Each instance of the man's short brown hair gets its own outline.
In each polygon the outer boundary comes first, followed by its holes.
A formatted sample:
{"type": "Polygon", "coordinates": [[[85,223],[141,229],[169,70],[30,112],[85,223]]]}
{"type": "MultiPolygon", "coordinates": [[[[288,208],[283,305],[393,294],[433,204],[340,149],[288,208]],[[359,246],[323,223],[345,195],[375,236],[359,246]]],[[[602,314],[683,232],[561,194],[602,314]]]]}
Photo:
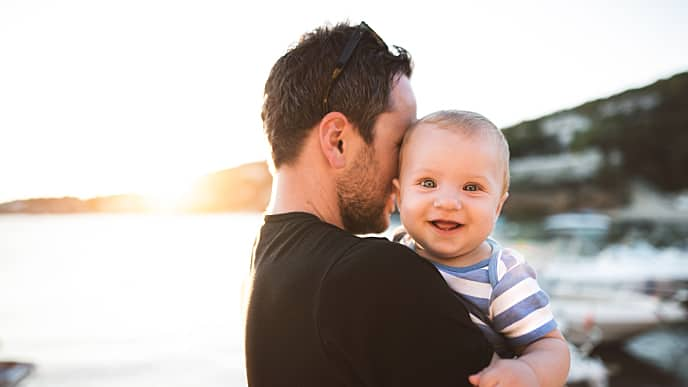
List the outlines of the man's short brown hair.
{"type": "MultiPolygon", "coordinates": [[[[347,23],[341,23],[334,26],[323,26],[303,35],[297,45],[292,48],[275,63],[265,84],[262,118],[265,132],[272,149],[272,156],[275,168],[295,161],[299,155],[303,144],[310,131],[329,111],[324,111],[323,103],[337,60],[349,40],[359,27],[351,26],[347,23]]],[[[332,84],[328,100],[329,110],[343,113],[358,129],[366,143],[371,144],[374,138],[373,127],[378,116],[389,109],[390,94],[395,81],[399,75],[411,76],[412,66],[410,55],[398,46],[399,55],[391,54],[370,31],[364,31],[352,55],[337,80],[332,84]]]]}

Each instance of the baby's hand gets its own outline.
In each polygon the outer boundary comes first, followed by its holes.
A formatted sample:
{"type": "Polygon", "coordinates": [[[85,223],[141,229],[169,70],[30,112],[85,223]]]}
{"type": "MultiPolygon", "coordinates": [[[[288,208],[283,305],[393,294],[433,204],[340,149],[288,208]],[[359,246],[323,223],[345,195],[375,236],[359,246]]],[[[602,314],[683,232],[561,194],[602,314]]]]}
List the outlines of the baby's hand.
{"type": "Polygon", "coordinates": [[[533,369],[523,361],[516,359],[506,359],[494,358],[488,367],[476,374],[469,376],[469,381],[472,385],[480,387],[536,387],[540,385],[533,369]]]}

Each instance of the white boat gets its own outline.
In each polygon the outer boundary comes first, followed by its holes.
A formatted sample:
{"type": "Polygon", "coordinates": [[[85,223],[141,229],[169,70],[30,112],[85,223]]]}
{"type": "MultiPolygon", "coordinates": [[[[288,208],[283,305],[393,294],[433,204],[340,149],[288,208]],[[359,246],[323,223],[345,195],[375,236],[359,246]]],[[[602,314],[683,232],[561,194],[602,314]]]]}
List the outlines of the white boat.
{"type": "Polygon", "coordinates": [[[578,288],[607,288],[611,290],[629,290],[686,303],[688,299],[688,252],[675,248],[656,248],[642,240],[634,240],[625,244],[617,244],[605,245],[612,221],[607,215],[592,213],[567,213],[552,216],[545,219],[544,228],[549,238],[545,247],[534,260],[540,274],[548,281],[555,282],[575,283],[578,288]]]}
{"type": "Polygon", "coordinates": [[[537,269],[539,282],[551,298],[552,307],[557,318],[565,321],[567,338],[578,345],[590,340],[591,335],[598,335],[597,342],[620,342],[639,334],[655,328],[660,324],[670,324],[687,321],[688,289],[688,254],[678,249],[657,249],[644,242],[628,246],[617,245],[605,246],[607,236],[612,221],[607,215],[591,213],[575,214],[557,214],[546,219],[544,225],[549,238],[542,248],[532,251],[528,261],[537,269]]]}
{"type": "Polygon", "coordinates": [[[588,287],[580,287],[575,284],[560,283],[556,286],[543,286],[550,296],[552,310],[558,321],[563,323],[562,330],[569,341],[578,345],[596,345],[600,343],[613,343],[622,342],[632,337],[656,328],[661,325],[678,323],[686,321],[686,312],[680,303],[670,300],[666,300],[636,292],[620,290],[613,291],[606,288],[597,289],[588,287]]]}

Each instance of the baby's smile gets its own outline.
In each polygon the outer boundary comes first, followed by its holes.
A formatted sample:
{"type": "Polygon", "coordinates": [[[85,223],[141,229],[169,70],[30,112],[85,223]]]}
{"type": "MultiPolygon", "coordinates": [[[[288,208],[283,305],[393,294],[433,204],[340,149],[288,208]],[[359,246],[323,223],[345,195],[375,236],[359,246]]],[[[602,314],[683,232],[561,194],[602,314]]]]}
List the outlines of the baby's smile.
{"type": "Polygon", "coordinates": [[[451,231],[459,228],[463,226],[463,224],[457,222],[445,220],[433,220],[429,222],[435,227],[441,230],[446,231],[451,231]]]}

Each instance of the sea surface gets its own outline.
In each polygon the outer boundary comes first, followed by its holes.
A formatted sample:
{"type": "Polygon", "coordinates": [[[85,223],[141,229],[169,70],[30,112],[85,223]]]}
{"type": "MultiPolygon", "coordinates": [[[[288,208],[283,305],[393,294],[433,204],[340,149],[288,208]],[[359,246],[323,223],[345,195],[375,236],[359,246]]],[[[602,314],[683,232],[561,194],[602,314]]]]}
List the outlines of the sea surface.
{"type": "Polygon", "coordinates": [[[216,215],[81,215],[59,216],[0,216],[0,360],[17,360],[33,362],[37,365],[36,373],[21,386],[48,387],[125,386],[129,387],[182,386],[245,386],[241,313],[241,288],[248,269],[253,238],[262,219],[259,214],[216,215]]]}
{"type": "MultiPolygon", "coordinates": [[[[20,386],[27,387],[157,387],[196,387],[245,386],[241,314],[242,285],[248,271],[253,239],[262,221],[260,213],[185,215],[42,215],[0,216],[0,360],[28,361],[37,365],[36,372],[20,386]]],[[[619,349],[606,349],[597,353],[613,369],[612,386],[688,386],[688,362],[688,328],[657,329],[619,349]]]]}

